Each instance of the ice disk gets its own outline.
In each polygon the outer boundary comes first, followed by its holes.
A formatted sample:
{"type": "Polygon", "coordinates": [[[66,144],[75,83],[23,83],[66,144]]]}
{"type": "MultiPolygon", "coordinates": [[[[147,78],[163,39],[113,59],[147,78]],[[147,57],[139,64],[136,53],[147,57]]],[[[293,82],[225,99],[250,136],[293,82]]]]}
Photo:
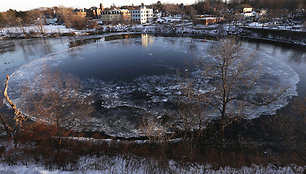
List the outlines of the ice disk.
{"type": "MultiPolygon", "coordinates": [[[[183,38],[147,37],[144,38],[135,38],[127,40],[122,40],[108,41],[82,46],[36,60],[28,64],[23,66],[11,75],[10,84],[8,93],[12,100],[19,106],[24,106],[27,101],[22,96],[23,89],[27,88],[28,93],[37,93],[43,91],[38,81],[44,78],[44,66],[49,67],[53,71],[57,70],[65,73],[69,73],[73,76],[80,79],[80,91],[73,91],[77,92],[77,96],[83,99],[90,97],[93,101],[89,104],[94,106],[94,112],[86,117],[81,123],[66,124],[73,125],[74,129],[85,131],[101,131],[113,136],[130,137],[136,137],[142,135],[139,127],[144,117],[163,118],[168,112],[177,110],[177,104],[182,95],[183,86],[186,84],[186,77],[177,74],[177,70],[182,71],[189,71],[189,78],[193,79],[197,83],[194,88],[200,93],[204,93],[215,89],[209,82],[208,78],[203,76],[199,69],[192,65],[197,58],[208,59],[206,51],[214,41],[203,42],[199,39],[183,38]],[[130,71],[132,75],[128,74],[130,71]]],[[[259,56],[256,64],[262,68],[257,84],[251,92],[254,96],[258,95],[260,91],[265,90],[271,93],[282,87],[287,87],[286,92],[274,102],[268,105],[262,106],[246,106],[244,112],[250,119],[258,117],[262,114],[274,114],[276,110],[286,106],[290,97],[297,95],[296,85],[299,81],[299,76],[287,65],[281,62],[276,58],[264,53],[255,53],[259,56]]],[[[212,109],[208,114],[213,118],[219,115],[212,109]]],[[[231,112],[235,112],[235,108],[230,108],[231,112]]]]}

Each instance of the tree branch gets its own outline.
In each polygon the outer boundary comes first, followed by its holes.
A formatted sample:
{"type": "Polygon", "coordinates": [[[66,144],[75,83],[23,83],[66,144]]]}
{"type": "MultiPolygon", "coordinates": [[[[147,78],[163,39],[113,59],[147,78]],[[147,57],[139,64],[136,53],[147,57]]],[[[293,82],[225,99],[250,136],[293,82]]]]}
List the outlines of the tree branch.
{"type": "Polygon", "coordinates": [[[22,126],[23,121],[25,120],[23,114],[21,112],[16,106],[10,99],[7,93],[8,86],[9,76],[10,75],[7,75],[5,84],[5,88],[3,94],[6,100],[10,105],[14,111],[15,118],[14,118],[16,122],[17,125],[22,126]]]}

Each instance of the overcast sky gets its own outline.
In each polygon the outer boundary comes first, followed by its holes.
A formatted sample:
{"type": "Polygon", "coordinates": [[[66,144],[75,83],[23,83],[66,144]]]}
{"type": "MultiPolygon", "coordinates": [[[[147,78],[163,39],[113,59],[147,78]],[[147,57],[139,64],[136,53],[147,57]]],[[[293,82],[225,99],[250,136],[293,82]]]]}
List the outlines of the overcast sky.
{"type": "MultiPolygon", "coordinates": [[[[50,7],[62,5],[66,7],[83,8],[89,8],[93,6],[97,6],[97,8],[101,2],[105,6],[103,7],[108,7],[113,4],[118,5],[116,6],[127,5],[131,5],[132,3],[135,5],[140,5],[142,2],[148,5],[152,3],[155,3],[159,0],[0,0],[0,11],[6,11],[9,9],[23,10],[28,10],[41,7],[50,7]]],[[[161,0],[162,4],[167,2],[172,3],[178,3],[191,4],[195,2],[195,0],[161,0]]]]}

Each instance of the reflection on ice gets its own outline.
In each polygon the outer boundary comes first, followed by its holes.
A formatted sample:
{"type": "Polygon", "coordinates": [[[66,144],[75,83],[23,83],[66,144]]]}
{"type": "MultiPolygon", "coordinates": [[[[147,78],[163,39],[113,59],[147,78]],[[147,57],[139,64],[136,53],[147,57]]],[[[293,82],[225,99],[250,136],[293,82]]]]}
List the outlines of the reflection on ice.
{"type": "MultiPolygon", "coordinates": [[[[153,116],[156,118],[162,118],[170,110],[176,110],[178,98],[182,95],[182,89],[186,80],[185,78],[176,74],[176,69],[185,69],[190,68],[191,73],[189,78],[196,80],[197,84],[195,87],[199,94],[215,89],[208,83],[208,79],[201,74],[192,64],[196,57],[203,57],[207,60],[206,53],[207,48],[214,42],[210,41],[204,43],[197,39],[183,38],[150,37],[145,48],[143,48],[143,38],[135,38],[127,40],[123,44],[119,41],[102,42],[88,46],[79,47],[66,52],[37,60],[30,63],[22,67],[11,75],[9,95],[20,107],[24,101],[21,97],[21,91],[25,86],[25,81],[28,81],[27,86],[32,92],[36,91],[40,88],[35,81],[36,77],[42,72],[41,65],[47,65],[52,68],[80,77],[81,81],[81,89],[80,97],[93,97],[95,110],[94,114],[81,124],[74,128],[90,131],[102,131],[109,135],[127,137],[140,136],[139,124],[143,117],[153,116]],[[132,72],[133,76],[124,76],[127,72],[132,72]],[[122,54],[118,53],[119,49],[122,54]]],[[[259,78],[258,84],[252,93],[254,97],[259,95],[263,89],[270,92],[281,87],[290,86],[289,90],[275,102],[266,106],[248,106],[245,111],[249,118],[254,118],[258,117],[262,114],[274,114],[276,110],[288,104],[288,98],[294,95],[297,95],[296,86],[299,80],[298,76],[290,67],[271,57],[263,53],[259,53],[259,59],[258,63],[263,69],[259,78]]],[[[213,118],[219,116],[212,110],[208,114],[213,118]]],[[[230,109],[235,113],[235,108],[230,109]]]]}

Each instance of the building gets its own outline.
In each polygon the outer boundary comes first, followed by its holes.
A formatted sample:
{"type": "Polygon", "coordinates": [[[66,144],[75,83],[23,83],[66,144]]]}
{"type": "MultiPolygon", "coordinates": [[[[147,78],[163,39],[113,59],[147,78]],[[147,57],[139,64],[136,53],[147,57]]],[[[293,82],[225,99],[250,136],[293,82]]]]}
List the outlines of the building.
{"type": "Polygon", "coordinates": [[[131,11],[126,9],[113,9],[115,10],[103,11],[101,13],[101,18],[103,22],[103,23],[120,22],[131,21],[131,11]]]}
{"type": "Polygon", "coordinates": [[[94,18],[99,18],[101,14],[101,9],[96,7],[91,7],[91,8],[86,10],[87,17],[94,18]]]}
{"type": "Polygon", "coordinates": [[[217,17],[210,15],[196,15],[195,23],[198,24],[210,25],[222,22],[225,19],[222,17],[217,17]]]}
{"type": "Polygon", "coordinates": [[[121,14],[120,10],[111,10],[107,11],[102,11],[101,14],[101,18],[103,22],[104,23],[108,23],[116,21],[119,21],[121,18],[121,14]]]}
{"type": "Polygon", "coordinates": [[[235,6],[235,9],[239,11],[241,13],[248,13],[253,11],[253,8],[248,4],[239,4],[235,6]]]}
{"type": "Polygon", "coordinates": [[[126,9],[121,9],[120,12],[121,10],[122,19],[125,21],[131,21],[132,19],[131,15],[132,17],[132,12],[130,10],[126,9]]]}
{"type": "Polygon", "coordinates": [[[253,8],[249,7],[245,7],[247,8],[243,8],[243,13],[249,13],[253,11],[253,8]]]}
{"type": "Polygon", "coordinates": [[[85,18],[87,15],[87,13],[85,9],[74,9],[73,12],[77,15],[85,18]]]}
{"type": "Polygon", "coordinates": [[[132,21],[137,22],[142,24],[152,22],[153,16],[153,9],[151,8],[147,8],[147,7],[143,5],[138,9],[132,10],[132,21]]]}

